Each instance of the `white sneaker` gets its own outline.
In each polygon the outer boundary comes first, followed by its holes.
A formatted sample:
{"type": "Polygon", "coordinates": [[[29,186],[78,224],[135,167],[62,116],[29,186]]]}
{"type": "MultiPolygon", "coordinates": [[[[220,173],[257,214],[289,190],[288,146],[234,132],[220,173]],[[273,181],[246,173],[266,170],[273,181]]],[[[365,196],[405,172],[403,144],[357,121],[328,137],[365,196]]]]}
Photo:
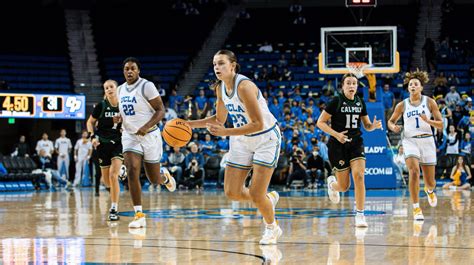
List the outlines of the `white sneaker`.
{"type": "Polygon", "coordinates": [[[271,227],[267,225],[266,227],[263,235],[262,238],[259,243],[261,245],[266,245],[277,244],[277,242],[278,238],[282,235],[282,231],[278,224],[272,228],[271,227]]]}
{"type": "Polygon", "coordinates": [[[275,212],[276,206],[279,200],[279,193],[276,191],[272,191],[267,194],[267,196],[270,200],[272,204],[274,212],[275,212]]]}
{"type": "Polygon", "coordinates": [[[356,227],[355,230],[355,235],[357,243],[363,243],[365,239],[366,233],[367,235],[368,228],[366,227],[356,227]]]}
{"type": "Polygon", "coordinates": [[[332,184],[333,183],[338,181],[336,180],[335,176],[330,175],[327,180],[328,186],[328,193],[329,199],[330,199],[332,203],[339,203],[340,201],[340,197],[339,192],[333,190],[331,186],[332,184]]]}
{"type": "Polygon", "coordinates": [[[421,208],[414,208],[413,211],[413,216],[415,221],[422,221],[424,220],[424,216],[422,212],[421,208]]]}
{"type": "Polygon", "coordinates": [[[277,247],[277,245],[260,245],[259,247],[265,259],[265,264],[277,264],[282,258],[282,253],[277,247]]]}
{"type": "Polygon", "coordinates": [[[358,227],[368,227],[368,225],[365,219],[365,216],[364,215],[356,214],[355,219],[355,226],[358,227]]]}
{"type": "Polygon", "coordinates": [[[429,203],[431,207],[436,207],[437,205],[437,197],[434,191],[433,190],[430,194],[425,186],[424,190],[427,196],[428,200],[429,203]]]}
{"type": "Polygon", "coordinates": [[[146,227],[146,216],[145,214],[141,212],[137,212],[136,214],[135,212],[135,216],[133,221],[129,223],[129,228],[139,228],[146,227]]]}
{"type": "Polygon", "coordinates": [[[174,192],[176,189],[176,182],[174,178],[165,167],[161,167],[160,172],[161,174],[165,175],[168,179],[168,183],[163,185],[167,186],[166,187],[170,192],[174,192]]]}

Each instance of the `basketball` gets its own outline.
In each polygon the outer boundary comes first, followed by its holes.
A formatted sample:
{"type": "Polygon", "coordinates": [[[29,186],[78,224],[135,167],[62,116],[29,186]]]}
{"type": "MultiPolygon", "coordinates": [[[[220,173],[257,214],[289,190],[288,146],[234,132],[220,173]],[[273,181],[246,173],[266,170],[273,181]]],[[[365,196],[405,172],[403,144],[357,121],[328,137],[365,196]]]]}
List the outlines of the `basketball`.
{"type": "Polygon", "coordinates": [[[166,123],[162,133],[162,137],[167,144],[173,147],[181,147],[186,145],[190,140],[192,136],[192,129],[186,121],[182,119],[177,118],[171,120],[166,123]]]}

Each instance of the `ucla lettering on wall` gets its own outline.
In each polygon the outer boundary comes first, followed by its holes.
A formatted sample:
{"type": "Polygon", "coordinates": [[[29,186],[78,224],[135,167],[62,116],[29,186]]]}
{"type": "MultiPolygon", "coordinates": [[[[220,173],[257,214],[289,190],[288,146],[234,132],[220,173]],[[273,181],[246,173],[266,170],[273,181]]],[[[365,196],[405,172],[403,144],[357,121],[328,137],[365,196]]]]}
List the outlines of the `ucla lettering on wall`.
{"type": "Polygon", "coordinates": [[[384,119],[384,115],[382,103],[378,102],[371,103],[367,101],[366,105],[370,120],[373,121],[374,115],[377,116],[377,119],[382,119],[383,130],[378,129],[371,132],[368,132],[362,129],[365,148],[366,159],[365,182],[367,189],[374,188],[396,188],[396,176],[391,157],[387,150],[386,133],[386,122],[384,119]]]}

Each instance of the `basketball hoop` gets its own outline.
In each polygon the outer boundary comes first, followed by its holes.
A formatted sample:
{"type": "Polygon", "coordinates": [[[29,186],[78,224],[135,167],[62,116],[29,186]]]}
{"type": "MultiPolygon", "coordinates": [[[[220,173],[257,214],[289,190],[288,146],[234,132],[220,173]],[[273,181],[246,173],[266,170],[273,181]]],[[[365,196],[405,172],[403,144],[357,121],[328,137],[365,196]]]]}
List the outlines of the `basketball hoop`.
{"type": "Polygon", "coordinates": [[[351,62],[346,64],[347,68],[348,68],[350,73],[354,74],[358,79],[362,78],[364,75],[364,70],[370,65],[364,62],[351,62]]]}

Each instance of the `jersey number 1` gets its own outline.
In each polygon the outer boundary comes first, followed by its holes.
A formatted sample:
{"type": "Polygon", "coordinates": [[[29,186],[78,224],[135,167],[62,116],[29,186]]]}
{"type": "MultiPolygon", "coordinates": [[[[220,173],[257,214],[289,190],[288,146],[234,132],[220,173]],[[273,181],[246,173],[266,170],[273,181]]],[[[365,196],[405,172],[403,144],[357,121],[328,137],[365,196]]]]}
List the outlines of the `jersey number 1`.
{"type": "Polygon", "coordinates": [[[354,115],[346,114],[346,123],[345,128],[348,129],[357,129],[358,125],[358,121],[359,115],[354,115]]]}
{"type": "Polygon", "coordinates": [[[416,123],[416,128],[419,128],[419,118],[417,117],[415,117],[416,123]]]}

